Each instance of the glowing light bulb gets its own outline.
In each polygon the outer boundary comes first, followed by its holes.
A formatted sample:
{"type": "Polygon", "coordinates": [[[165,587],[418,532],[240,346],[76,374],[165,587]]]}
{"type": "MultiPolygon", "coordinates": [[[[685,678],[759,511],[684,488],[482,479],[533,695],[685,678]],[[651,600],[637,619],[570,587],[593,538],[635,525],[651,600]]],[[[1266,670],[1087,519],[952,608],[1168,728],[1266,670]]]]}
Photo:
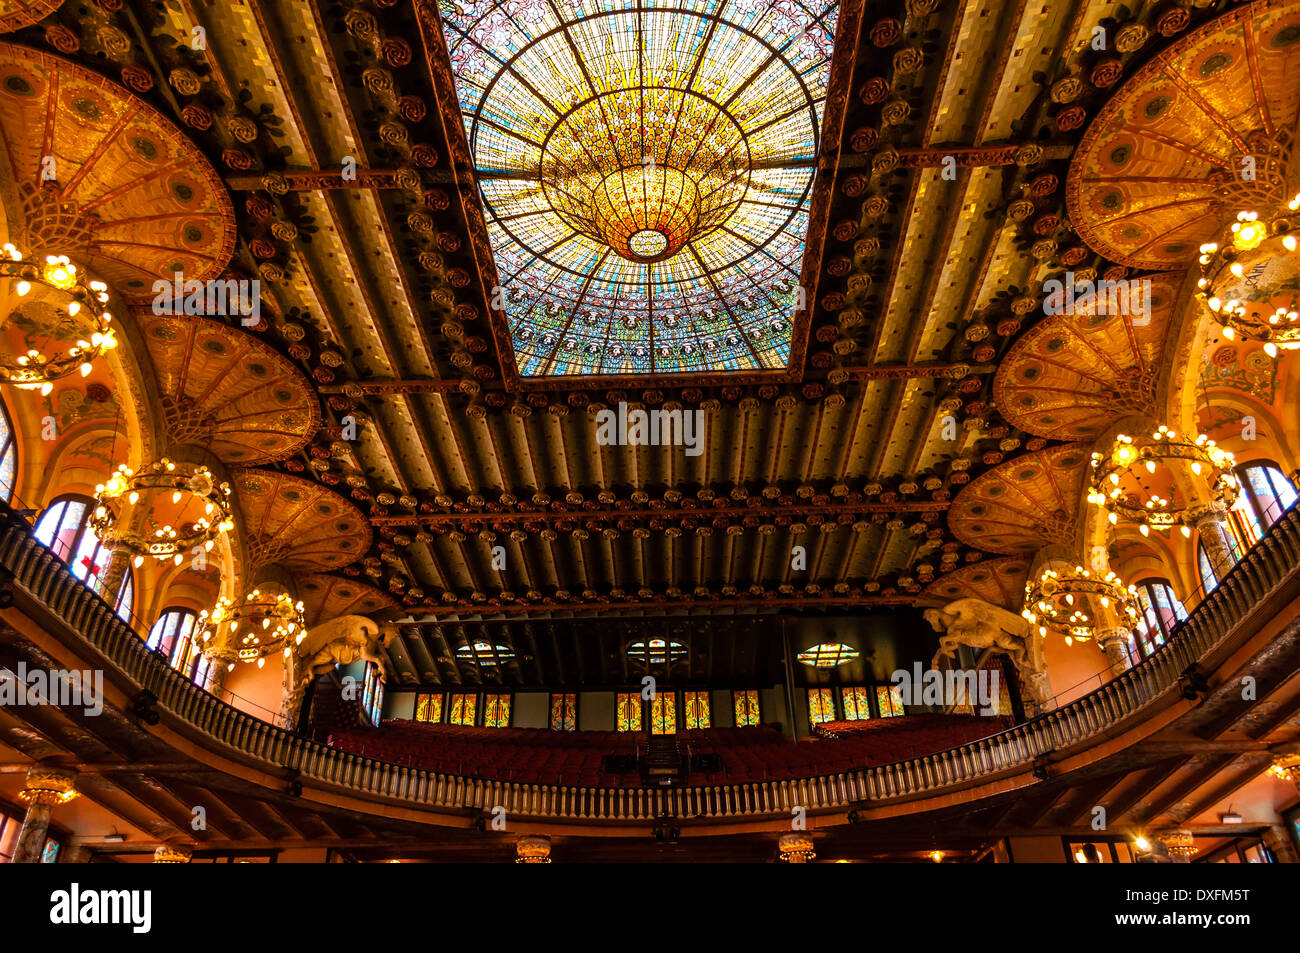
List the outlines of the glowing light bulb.
{"type": "Polygon", "coordinates": [[[20,297],[26,296],[31,291],[31,284],[26,281],[19,281],[16,285],[15,290],[20,297]]]}

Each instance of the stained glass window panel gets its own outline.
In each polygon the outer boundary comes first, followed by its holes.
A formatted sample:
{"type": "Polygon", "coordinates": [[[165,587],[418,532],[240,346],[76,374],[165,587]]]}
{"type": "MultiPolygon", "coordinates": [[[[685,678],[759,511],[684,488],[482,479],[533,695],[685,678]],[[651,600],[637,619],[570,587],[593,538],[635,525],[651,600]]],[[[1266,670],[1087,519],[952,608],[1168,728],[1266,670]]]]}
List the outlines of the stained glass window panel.
{"type": "Polygon", "coordinates": [[[6,408],[0,403],[0,500],[7,502],[11,500],[14,489],[17,466],[17,457],[16,442],[12,425],[6,408]]]}
{"type": "Polygon", "coordinates": [[[511,694],[486,694],[484,698],[484,719],[483,723],[485,727],[504,728],[509,726],[511,706],[511,694]]]}
{"type": "Polygon", "coordinates": [[[576,730],[576,694],[570,693],[566,694],[551,694],[550,699],[550,726],[551,730],[572,731],[576,730]]]}
{"type": "Polygon", "coordinates": [[[675,692],[658,692],[652,700],[652,734],[671,734],[677,732],[676,699],[675,692]]]}
{"type": "Polygon", "coordinates": [[[449,712],[449,723],[455,725],[464,725],[473,726],[476,722],[476,710],[477,696],[473,694],[452,694],[449,712]]]}
{"type": "Polygon", "coordinates": [[[799,286],[808,226],[808,211],[839,2],[677,0],[652,6],[629,0],[510,0],[440,3],[457,93],[482,194],[488,233],[500,281],[498,310],[504,310],[519,372],[524,376],[661,373],[785,368],[789,362],[793,315],[805,306],[799,286]]]}
{"type": "Polygon", "coordinates": [[[759,693],[756,689],[733,692],[734,722],[737,727],[755,726],[761,724],[759,693]]]}
{"type": "Polygon", "coordinates": [[[616,699],[616,727],[618,731],[640,731],[642,727],[642,699],[638,693],[618,693],[616,699]]]}
{"type": "Polygon", "coordinates": [[[711,714],[709,692],[686,691],[683,696],[685,725],[687,729],[701,729],[711,727],[711,714]]]}
{"type": "Polygon", "coordinates": [[[817,688],[808,690],[809,721],[813,724],[819,724],[835,720],[835,710],[832,692],[830,688],[817,688]]]}
{"type": "Polygon", "coordinates": [[[904,715],[902,685],[892,685],[890,686],[876,686],[877,705],[882,717],[892,717],[904,715]]]}
{"type": "Polygon", "coordinates": [[[442,723],[443,694],[439,693],[418,693],[416,699],[415,720],[421,722],[442,723]]]}
{"type": "Polygon", "coordinates": [[[860,720],[868,720],[871,716],[868,690],[862,686],[842,687],[842,702],[845,720],[851,721],[860,720]]]}

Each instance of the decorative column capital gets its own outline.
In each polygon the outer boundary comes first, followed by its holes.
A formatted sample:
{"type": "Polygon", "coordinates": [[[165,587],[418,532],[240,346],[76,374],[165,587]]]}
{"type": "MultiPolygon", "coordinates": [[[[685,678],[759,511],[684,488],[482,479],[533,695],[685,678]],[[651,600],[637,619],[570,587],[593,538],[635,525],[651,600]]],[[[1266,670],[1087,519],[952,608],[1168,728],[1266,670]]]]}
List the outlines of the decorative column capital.
{"type": "Polygon", "coordinates": [[[69,802],[77,796],[75,788],[75,772],[64,768],[37,764],[29,769],[24,786],[19,795],[25,802],[52,806],[69,802]]]}

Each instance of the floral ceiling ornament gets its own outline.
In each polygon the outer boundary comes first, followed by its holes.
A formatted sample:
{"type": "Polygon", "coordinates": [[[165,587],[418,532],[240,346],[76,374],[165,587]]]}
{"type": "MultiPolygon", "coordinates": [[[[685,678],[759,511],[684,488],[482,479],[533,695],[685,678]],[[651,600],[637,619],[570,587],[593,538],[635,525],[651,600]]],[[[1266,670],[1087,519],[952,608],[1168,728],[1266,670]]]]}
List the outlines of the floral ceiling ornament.
{"type": "Polygon", "coordinates": [[[186,557],[211,550],[219,536],[234,527],[228,482],[217,483],[211,471],[205,466],[176,462],[164,458],[134,470],[124,464],[119,466],[106,483],[96,486],[95,504],[89,523],[100,541],[109,549],[122,549],[133,555],[136,566],[142,565],[145,555],[161,560],[171,559],[179,566],[186,557]],[[136,529],[136,512],[143,514],[136,529]]]}
{"type": "Polygon", "coordinates": [[[1109,453],[1094,452],[1091,459],[1092,481],[1087,501],[1106,510],[1112,526],[1122,520],[1137,524],[1143,535],[1148,535],[1151,529],[1167,529],[1180,524],[1184,536],[1190,536],[1191,528],[1205,507],[1180,497],[1173,470],[1184,466],[1205,490],[1212,503],[1230,507],[1236,499],[1239,485],[1232,471],[1235,462],[1232,454],[1219,448],[1204,433],[1189,439],[1162,425],[1148,437],[1117,436],[1109,453]]]}
{"type": "Polygon", "coordinates": [[[55,381],[76,373],[85,378],[93,368],[93,362],[117,344],[111,325],[112,315],[106,308],[109,296],[105,283],[88,279],[83,271],[65,255],[48,255],[41,264],[29,259],[11,242],[0,248],[0,279],[6,293],[18,299],[12,307],[7,307],[5,321],[23,331],[27,352],[0,358],[0,379],[20,389],[39,389],[44,396],[51,392],[55,381]],[[52,353],[51,345],[62,347],[62,353],[52,353]],[[30,346],[39,338],[40,347],[30,346]]]}

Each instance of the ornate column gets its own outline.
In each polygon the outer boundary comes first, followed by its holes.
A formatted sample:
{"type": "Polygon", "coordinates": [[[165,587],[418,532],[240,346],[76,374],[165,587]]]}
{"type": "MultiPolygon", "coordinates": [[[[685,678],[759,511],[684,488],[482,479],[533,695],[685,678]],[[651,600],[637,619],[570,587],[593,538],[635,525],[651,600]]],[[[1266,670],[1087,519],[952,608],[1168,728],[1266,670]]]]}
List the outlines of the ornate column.
{"type": "Polygon", "coordinates": [[[1132,665],[1129,647],[1133,637],[1132,631],[1126,626],[1115,624],[1106,624],[1098,629],[1096,638],[1098,645],[1108,658],[1113,674],[1117,676],[1128,670],[1132,665]]]}
{"type": "Polygon", "coordinates": [[[1227,523],[1227,507],[1220,503],[1208,503],[1189,513],[1213,571],[1218,578],[1222,579],[1235,563],[1227,523]]]}
{"type": "Polygon", "coordinates": [[[53,806],[71,801],[77,794],[74,788],[74,773],[66,769],[39,765],[34,765],[28,772],[24,788],[20,793],[20,797],[29,804],[15,849],[12,863],[39,863],[45,842],[53,806]]]}

